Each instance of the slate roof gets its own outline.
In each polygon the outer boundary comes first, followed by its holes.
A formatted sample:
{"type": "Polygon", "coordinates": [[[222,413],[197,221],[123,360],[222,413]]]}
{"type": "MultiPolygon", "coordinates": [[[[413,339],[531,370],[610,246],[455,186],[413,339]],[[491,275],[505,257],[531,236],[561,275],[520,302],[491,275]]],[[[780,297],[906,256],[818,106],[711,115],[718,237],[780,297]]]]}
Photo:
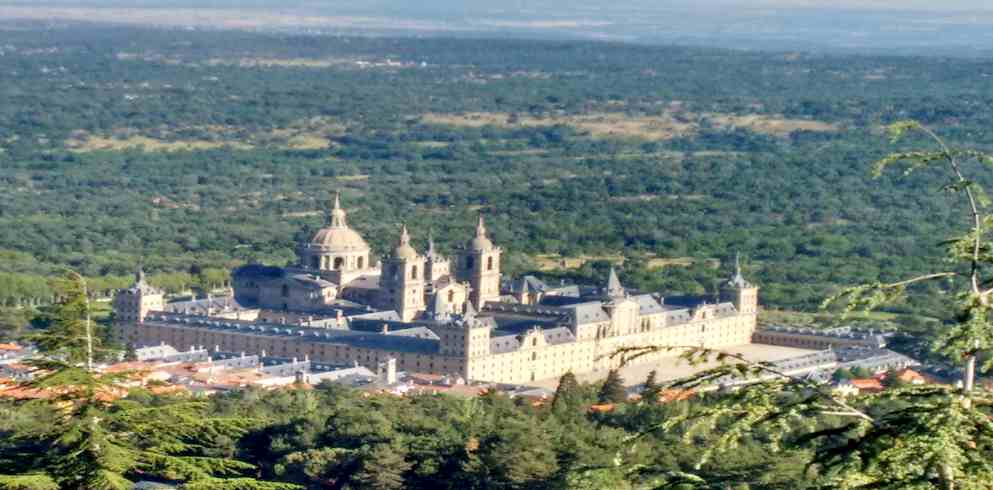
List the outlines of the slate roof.
{"type": "Polygon", "coordinates": [[[520,343],[516,334],[506,335],[495,337],[491,337],[490,342],[490,350],[492,354],[497,354],[515,351],[520,347],[520,343]]]}
{"type": "Polygon", "coordinates": [[[231,312],[241,310],[251,309],[252,308],[240,302],[235,298],[230,296],[218,296],[214,297],[173,302],[164,305],[164,311],[174,313],[181,313],[188,312],[192,314],[205,314],[209,310],[213,312],[231,312]]]}
{"type": "Polygon", "coordinates": [[[307,289],[322,289],[330,287],[335,287],[335,284],[315,276],[304,274],[295,274],[291,276],[292,281],[297,285],[307,289]]]}
{"type": "Polygon", "coordinates": [[[661,302],[654,295],[648,294],[639,294],[641,295],[632,296],[631,299],[638,303],[640,310],[640,315],[647,315],[661,313],[665,311],[661,302]]]}
{"type": "Polygon", "coordinates": [[[601,302],[598,301],[594,302],[588,302],[565,306],[564,309],[570,310],[570,318],[574,326],[584,324],[596,322],[608,321],[609,317],[601,302]]]}
{"type": "Polygon", "coordinates": [[[380,275],[369,275],[362,275],[347,283],[342,288],[367,289],[380,289],[380,275]]]}
{"type": "Polygon", "coordinates": [[[574,342],[576,339],[571,330],[566,327],[557,327],[555,328],[542,330],[547,344],[554,345],[574,342]]]}
{"type": "Polygon", "coordinates": [[[271,336],[285,336],[303,338],[311,342],[325,342],[335,344],[400,352],[435,353],[439,352],[439,341],[430,339],[399,335],[386,335],[377,333],[338,329],[318,328],[310,328],[297,326],[264,324],[212,318],[165,314],[159,315],[153,314],[146,318],[146,322],[188,327],[227,330],[234,330],[248,335],[271,336]]]}
{"type": "Polygon", "coordinates": [[[387,333],[387,335],[406,336],[427,339],[440,340],[440,338],[434,331],[427,327],[419,326],[418,327],[408,328],[397,330],[392,330],[387,333]]]}

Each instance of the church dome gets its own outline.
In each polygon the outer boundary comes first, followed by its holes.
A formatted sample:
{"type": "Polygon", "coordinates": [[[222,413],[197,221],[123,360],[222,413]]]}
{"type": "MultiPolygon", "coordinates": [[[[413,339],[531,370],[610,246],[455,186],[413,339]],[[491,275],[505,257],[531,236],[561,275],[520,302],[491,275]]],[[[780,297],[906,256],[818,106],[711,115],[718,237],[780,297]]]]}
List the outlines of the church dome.
{"type": "Polygon", "coordinates": [[[410,238],[406,226],[403,226],[399,243],[393,251],[393,257],[398,259],[413,260],[418,258],[418,254],[414,248],[409,244],[410,238]]]}
{"type": "Polygon", "coordinates": [[[343,252],[365,250],[369,248],[364,239],[355,231],[347,227],[327,227],[319,230],[311,240],[311,244],[321,246],[330,249],[331,252],[343,252]]]}
{"type": "Polygon", "coordinates": [[[493,250],[494,246],[491,240],[488,238],[484,222],[482,216],[480,216],[477,226],[476,236],[469,242],[469,250],[487,252],[493,250]]]}
{"type": "Polygon", "coordinates": [[[493,243],[488,237],[484,236],[476,236],[471,240],[470,245],[470,249],[476,251],[490,251],[493,247],[493,243]]]}
{"type": "Polygon", "coordinates": [[[311,245],[323,247],[330,253],[343,252],[363,251],[369,249],[368,245],[362,237],[347,225],[347,213],[340,207],[340,196],[336,194],[329,225],[319,230],[310,241],[311,245]]]}

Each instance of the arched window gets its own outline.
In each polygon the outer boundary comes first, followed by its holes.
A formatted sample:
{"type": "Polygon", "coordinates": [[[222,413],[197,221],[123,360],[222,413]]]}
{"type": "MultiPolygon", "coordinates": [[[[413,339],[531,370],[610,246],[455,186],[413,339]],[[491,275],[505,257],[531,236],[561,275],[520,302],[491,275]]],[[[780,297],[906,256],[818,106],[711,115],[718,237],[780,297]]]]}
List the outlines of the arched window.
{"type": "Polygon", "coordinates": [[[466,258],[466,269],[472,269],[474,266],[474,257],[470,256],[466,258]]]}
{"type": "Polygon", "coordinates": [[[455,295],[455,291],[453,290],[449,290],[448,295],[448,303],[454,303],[455,295]]]}
{"type": "Polygon", "coordinates": [[[334,270],[340,270],[344,264],[344,258],[340,257],[336,257],[334,260],[334,270]]]}
{"type": "Polygon", "coordinates": [[[289,289],[288,285],[284,284],[281,288],[281,296],[284,297],[288,297],[289,295],[289,289]]]}
{"type": "Polygon", "coordinates": [[[492,271],[494,266],[494,259],[492,256],[487,258],[487,269],[488,271],[492,271]]]}
{"type": "Polygon", "coordinates": [[[358,257],[357,262],[357,268],[359,269],[363,269],[364,267],[364,257],[358,257]]]}
{"type": "Polygon", "coordinates": [[[418,277],[418,267],[415,265],[413,265],[411,271],[411,278],[413,279],[417,279],[418,277]]]}

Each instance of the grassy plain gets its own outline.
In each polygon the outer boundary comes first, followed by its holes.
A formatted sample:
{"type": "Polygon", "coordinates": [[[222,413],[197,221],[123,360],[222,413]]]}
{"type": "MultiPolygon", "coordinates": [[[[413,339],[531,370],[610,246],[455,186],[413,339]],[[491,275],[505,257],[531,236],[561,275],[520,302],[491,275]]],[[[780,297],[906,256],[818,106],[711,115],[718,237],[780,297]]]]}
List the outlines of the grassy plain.
{"type": "Polygon", "coordinates": [[[518,115],[500,112],[471,112],[460,114],[426,113],[421,118],[423,123],[467,127],[481,127],[489,125],[500,127],[528,127],[566,125],[597,138],[634,138],[650,140],[666,140],[694,135],[705,125],[722,129],[741,127],[755,132],[777,136],[785,136],[794,131],[832,132],[841,129],[836,125],[814,120],[794,119],[771,115],[737,115],[714,113],[699,114],[668,111],[658,116],[604,112],[576,115],[556,115],[544,116],[518,115]]]}

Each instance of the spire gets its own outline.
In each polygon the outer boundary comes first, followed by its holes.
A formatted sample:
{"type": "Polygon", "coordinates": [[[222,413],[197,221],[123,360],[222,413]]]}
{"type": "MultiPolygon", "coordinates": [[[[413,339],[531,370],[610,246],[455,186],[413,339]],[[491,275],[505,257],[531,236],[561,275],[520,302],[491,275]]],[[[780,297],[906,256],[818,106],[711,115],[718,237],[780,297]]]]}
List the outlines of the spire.
{"type": "Polygon", "coordinates": [[[487,231],[485,225],[484,219],[481,213],[478,218],[478,223],[476,229],[476,235],[471,241],[468,248],[475,251],[490,251],[494,248],[492,243],[487,236],[487,231]]]}
{"type": "Polygon", "coordinates": [[[434,258],[436,255],[435,245],[433,239],[433,232],[429,230],[428,238],[428,242],[427,257],[434,258]]]}
{"type": "Polygon", "coordinates": [[[344,228],[348,227],[346,218],[347,214],[344,209],[341,208],[340,199],[340,191],[336,191],[330,216],[330,227],[344,228]]]}
{"type": "Polygon", "coordinates": [[[486,229],[483,215],[481,213],[478,218],[478,223],[476,229],[476,237],[481,238],[486,238],[486,229]]]}
{"type": "Polygon", "coordinates": [[[740,260],[740,253],[736,252],[735,261],[735,273],[733,277],[728,281],[728,285],[732,287],[739,288],[748,288],[752,285],[743,277],[740,260]]]}
{"type": "Polygon", "coordinates": [[[606,295],[610,298],[618,298],[626,296],[626,292],[621,284],[617,275],[614,267],[611,267],[608,277],[606,288],[606,295]]]}
{"type": "Polygon", "coordinates": [[[145,275],[143,268],[141,263],[139,262],[136,269],[135,276],[135,285],[142,286],[146,284],[145,275]]]}
{"type": "Polygon", "coordinates": [[[402,227],[399,241],[393,252],[393,259],[413,260],[418,258],[418,255],[416,251],[410,244],[410,236],[405,224],[402,227]]]}

